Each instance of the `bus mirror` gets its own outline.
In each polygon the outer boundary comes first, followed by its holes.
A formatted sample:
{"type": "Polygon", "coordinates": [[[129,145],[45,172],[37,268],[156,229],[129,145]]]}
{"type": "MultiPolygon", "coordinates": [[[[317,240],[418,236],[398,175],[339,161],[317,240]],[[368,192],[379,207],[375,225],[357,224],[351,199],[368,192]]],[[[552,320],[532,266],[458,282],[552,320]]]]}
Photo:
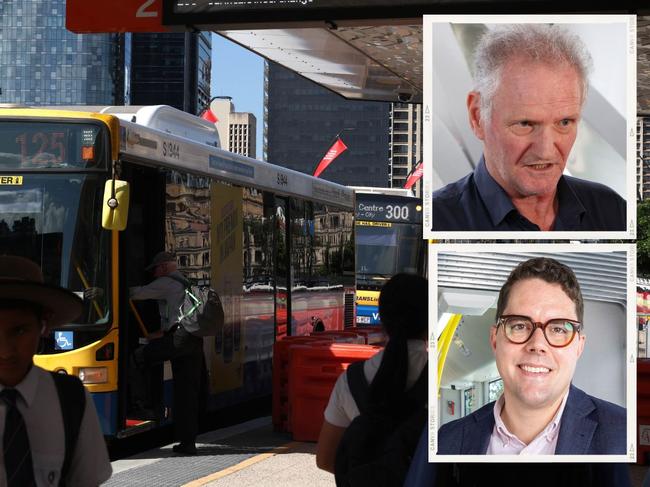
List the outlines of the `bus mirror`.
{"type": "Polygon", "coordinates": [[[102,211],[102,226],[104,229],[121,231],[125,229],[127,223],[129,203],[129,186],[128,182],[119,180],[107,180],[105,186],[102,211]]]}

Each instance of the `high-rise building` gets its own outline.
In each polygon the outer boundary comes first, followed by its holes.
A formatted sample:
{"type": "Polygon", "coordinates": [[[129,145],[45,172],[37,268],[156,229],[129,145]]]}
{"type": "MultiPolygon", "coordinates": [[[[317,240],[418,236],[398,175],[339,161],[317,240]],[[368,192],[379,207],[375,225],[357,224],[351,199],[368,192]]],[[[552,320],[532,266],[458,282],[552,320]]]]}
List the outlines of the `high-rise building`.
{"type": "Polygon", "coordinates": [[[128,90],[130,105],[152,105],[165,104],[196,115],[209,104],[210,96],[211,44],[209,33],[137,33],[127,37],[127,47],[130,36],[130,62],[128,90]]]}
{"type": "Polygon", "coordinates": [[[215,97],[210,104],[211,109],[218,120],[216,124],[220,139],[220,144],[223,149],[253,158],[256,158],[256,128],[257,130],[256,118],[252,113],[246,112],[235,112],[235,107],[230,96],[215,97]]]}
{"type": "Polygon", "coordinates": [[[264,159],[272,163],[311,174],[339,134],[348,148],[319,177],[347,185],[385,187],[389,186],[388,168],[389,164],[389,131],[390,103],[349,101],[274,63],[267,62],[265,69],[264,159]]]}
{"type": "Polygon", "coordinates": [[[637,117],[637,173],[636,177],[637,187],[637,200],[644,200],[650,198],[650,112],[640,112],[637,117]]]}
{"type": "MultiPolygon", "coordinates": [[[[422,159],[422,104],[393,103],[391,107],[391,117],[389,175],[392,188],[402,188],[414,166],[422,159]]],[[[415,194],[420,196],[421,180],[414,186],[415,194]]]]}
{"type": "Polygon", "coordinates": [[[0,103],[18,103],[28,105],[109,105],[136,104],[167,104],[196,114],[210,100],[210,36],[202,33],[142,34],[75,34],[65,29],[66,0],[0,0],[0,99],[0,103]],[[190,59],[186,70],[184,59],[190,59]]]}
{"type": "Polygon", "coordinates": [[[102,105],[121,104],[123,99],[122,56],[122,35],[112,34],[75,34],[65,29],[65,0],[1,0],[0,5],[0,74],[0,103],[19,103],[29,105],[51,105],[74,104],[102,105]]]}

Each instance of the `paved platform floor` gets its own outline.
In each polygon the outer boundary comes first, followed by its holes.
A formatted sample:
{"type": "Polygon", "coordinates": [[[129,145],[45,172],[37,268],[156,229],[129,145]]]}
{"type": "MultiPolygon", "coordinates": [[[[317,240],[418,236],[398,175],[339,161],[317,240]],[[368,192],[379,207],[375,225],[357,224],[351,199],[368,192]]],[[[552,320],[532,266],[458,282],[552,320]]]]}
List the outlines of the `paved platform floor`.
{"type": "MultiPolygon", "coordinates": [[[[318,469],[315,463],[315,443],[293,442],[289,434],[273,432],[270,417],[263,417],[234,426],[201,435],[198,439],[199,454],[195,456],[175,456],[171,450],[171,445],[147,451],[130,458],[113,462],[113,477],[103,485],[109,487],[127,486],[132,487],[256,487],[335,487],[334,476],[318,469]]],[[[630,465],[632,487],[640,487],[649,467],[630,465]]]]}
{"type": "Polygon", "coordinates": [[[102,486],[111,487],[157,487],[244,486],[335,487],[333,475],[318,469],[315,464],[315,444],[293,442],[289,434],[273,432],[270,416],[220,430],[200,435],[197,444],[199,452],[197,456],[177,456],[172,453],[170,445],[144,452],[132,457],[113,462],[113,476],[102,486]]]}

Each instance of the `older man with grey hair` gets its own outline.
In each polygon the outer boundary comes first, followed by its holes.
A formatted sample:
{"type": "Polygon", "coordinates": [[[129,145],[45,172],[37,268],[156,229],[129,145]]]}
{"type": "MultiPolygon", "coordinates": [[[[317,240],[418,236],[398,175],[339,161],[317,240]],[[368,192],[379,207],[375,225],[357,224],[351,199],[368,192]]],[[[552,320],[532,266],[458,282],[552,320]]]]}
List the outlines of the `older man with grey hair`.
{"type": "Polygon", "coordinates": [[[603,185],[563,175],[569,154],[576,138],[582,110],[587,95],[588,77],[593,61],[581,39],[562,26],[542,24],[517,24],[488,29],[479,42],[475,55],[475,87],[467,96],[467,107],[471,129],[483,144],[483,155],[473,173],[432,193],[433,229],[439,231],[622,231],[626,228],[626,202],[615,191],[603,185]]]}

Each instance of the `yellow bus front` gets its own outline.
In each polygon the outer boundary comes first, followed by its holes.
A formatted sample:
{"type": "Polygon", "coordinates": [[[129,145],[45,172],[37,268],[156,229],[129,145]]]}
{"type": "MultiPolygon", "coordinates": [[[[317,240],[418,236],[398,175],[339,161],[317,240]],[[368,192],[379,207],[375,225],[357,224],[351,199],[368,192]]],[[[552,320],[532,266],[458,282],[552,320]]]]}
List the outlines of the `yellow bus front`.
{"type": "Polygon", "coordinates": [[[47,369],[79,376],[93,395],[105,434],[116,435],[118,406],[117,367],[118,344],[116,275],[113,271],[117,239],[113,232],[101,228],[101,211],[104,184],[111,174],[112,162],[117,156],[118,121],[112,116],[42,109],[0,109],[0,254],[21,255],[41,265],[46,282],[62,286],[76,293],[84,302],[83,313],[75,322],[52,330],[43,339],[34,363],[47,369]]]}

